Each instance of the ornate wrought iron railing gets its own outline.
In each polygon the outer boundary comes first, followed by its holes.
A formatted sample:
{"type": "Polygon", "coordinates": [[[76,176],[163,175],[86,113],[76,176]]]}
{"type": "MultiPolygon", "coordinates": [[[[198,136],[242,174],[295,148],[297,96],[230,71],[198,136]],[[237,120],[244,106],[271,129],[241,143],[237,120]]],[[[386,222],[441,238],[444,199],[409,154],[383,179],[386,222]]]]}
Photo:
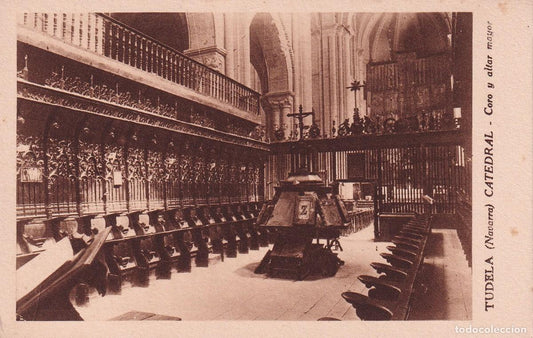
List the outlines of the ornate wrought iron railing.
{"type": "Polygon", "coordinates": [[[157,76],[223,102],[241,110],[254,114],[259,114],[259,104],[260,94],[236,81],[184,55],[170,47],[154,39],[103,14],[97,13],[23,13],[18,19],[18,24],[61,40],[66,43],[114,60],[157,76]]]}

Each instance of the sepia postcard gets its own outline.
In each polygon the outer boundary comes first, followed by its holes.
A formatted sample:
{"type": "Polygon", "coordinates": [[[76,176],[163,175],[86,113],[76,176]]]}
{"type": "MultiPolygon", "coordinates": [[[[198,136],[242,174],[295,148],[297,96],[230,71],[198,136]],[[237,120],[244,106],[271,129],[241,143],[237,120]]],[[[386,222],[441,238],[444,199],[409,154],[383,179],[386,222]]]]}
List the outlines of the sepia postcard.
{"type": "Polygon", "coordinates": [[[0,336],[122,337],[163,336],[205,337],[454,336],[533,336],[532,126],[533,92],[532,46],[533,5],[526,1],[339,1],[328,3],[317,1],[124,1],[87,3],[43,0],[6,2],[2,14],[0,68],[4,81],[0,94],[4,108],[0,125],[3,186],[0,202],[4,253],[1,257],[0,336]]]}

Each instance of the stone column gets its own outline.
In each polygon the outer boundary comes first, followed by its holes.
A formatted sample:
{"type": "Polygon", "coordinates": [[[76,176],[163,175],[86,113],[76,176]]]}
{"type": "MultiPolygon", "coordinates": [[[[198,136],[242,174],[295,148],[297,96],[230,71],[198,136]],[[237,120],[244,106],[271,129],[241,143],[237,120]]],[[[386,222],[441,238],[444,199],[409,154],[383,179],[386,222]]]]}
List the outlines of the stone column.
{"type": "Polygon", "coordinates": [[[225,49],[215,46],[211,46],[207,47],[195,49],[191,49],[184,51],[184,54],[205,65],[225,75],[225,57],[227,53],[225,49]]]}
{"type": "Polygon", "coordinates": [[[354,106],[354,97],[352,92],[348,89],[345,88],[350,85],[354,78],[354,73],[351,64],[352,58],[351,39],[352,35],[346,32],[343,37],[344,51],[344,61],[343,59],[344,67],[344,74],[343,81],[341,84],[341,90],[343,90],[343,110],[344,118],[348,118],[348,119],[353,121],[352,114],[354,106]]]}
{"type": "Polygon", "coordinates": [[[237,70],[234,78],[246,86],[251,88],[251,78],[252,66],[250,60],[250,25],[251,19],[254,15],[254,13],[239,13],[238,19],[239,22],[235,24],[236,28],[234,31],[235,33],[235,46],[239,52],[235,56],[235,61],[237,65],[237,70]]]}
{"type": "Polygon", "coordinates": [[[339,82],[338,71],[339,61],[338,36],[339,26],[335,21],[334,16],[330,13],[321,16],[322,22],[318,28],[321,42],[320,59],[320,71],[321,85],[323,85],[323,89],[321,94],[323,103],[322,122],[321,129],[323,134],[330,135],[334,120],[335,122],[335,128],[338,129],[339,122],[339,82]]]}
{"type": "MultiPolygon", "coordinates": [[[[294,82],[296,95],[294,105],[294,107],[298,107],[301,103],[305,112],[309,111],[313,108],[312,99],[312,67],[311,16],[307,13],[298,13],[294,15],[295,24],[294,28],[295,32],[294,37],[296,39],[293,43],[295,46],[294,50],[297,67],[297,77],[294,82]],[[299,82],[298,91],[296,88],[296,84],[299,82]]],[[[304,124],[308,125],[312,125],[312,116],[304,117],[304,124]]]]}
{"type": "Polygon", "coordinates": [[[234,47],[235,49],[234,42],[234,34],[232,30],[234,23],[233,13],[224,13],[224,46],[227,52],[225,60],[225,75],[231,78],[234,78],[234,47]]]}
{"type": "Polygon", "coordinates": [[[276,129],[285,127],[284,132],[285,133],[284,138],[288,138],[291,128],[291,119],[286,115],[293,112],[294,93],[290,91],[278,92],[268,93],[263,96],[263,107],[267,116],[271,116],[267,119],[267,133],[272,140],[276,140],[274,133],[276,129]],[[272,121],[270,125],[268,121],[272,121]]]}
{"type": "Polygon", "coordinates": [[[280,118],[281,124],[284,128],[286,125],[286,132],[290,134],[290,131],[294,129],[294,121],[293,123],[294,118],[290,118],[286,115],[292,113],[292,103],[293,97],[289,97],[284,99],[281,103],[281,114],[280,118]]]}
{"type": "MultiPolygon", "coordinates": [[[[355,62],[356,69],[355,73],[357,78],[360,82],[366,81],[366,66],[369,62],[368,53],[365,53],[365,50],[361,48],[357,48],[355,57],[356,63],[355,62]]],[[[365,87],[360,90],[358,94],[357,101],[360,113],[360,118],[364,115],[369,115],[369,112],[367,110],[367,105],[364,96],[365,87]]]]}
{"type": "Polygon", "coordinates": [[[333,125],[333,121],[335,121],[335,128],[338,129],[338,125],[343,121],[339,121],[338,91],[337,64],[337,55],[338,51],[337,46],[337,42],[336,29],[332,29],[325,33],[326,37],[325,36],[326,42],[324,45],[329,46],[328,56],[327,60],[328,78],[328,92],[323,94],[328,95],[329,99],[329,109],[330,113],[329,116],[330,118],[329,123],[329,127],[327,124],[325,127],[329,128],[330,132],[333,125]]]}

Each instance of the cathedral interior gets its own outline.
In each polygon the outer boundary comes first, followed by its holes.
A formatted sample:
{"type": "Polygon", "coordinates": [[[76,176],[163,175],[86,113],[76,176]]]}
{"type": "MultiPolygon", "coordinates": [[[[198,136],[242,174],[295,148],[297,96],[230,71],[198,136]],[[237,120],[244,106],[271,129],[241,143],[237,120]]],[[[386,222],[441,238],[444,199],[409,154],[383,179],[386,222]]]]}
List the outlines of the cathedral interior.
{"type": "Polygon", "coordinates": [[[19,13],[17,18],[16,261],[16,320],[471,320],[472,144],[472,14],[463,12],[421,13],[19,13]]]}

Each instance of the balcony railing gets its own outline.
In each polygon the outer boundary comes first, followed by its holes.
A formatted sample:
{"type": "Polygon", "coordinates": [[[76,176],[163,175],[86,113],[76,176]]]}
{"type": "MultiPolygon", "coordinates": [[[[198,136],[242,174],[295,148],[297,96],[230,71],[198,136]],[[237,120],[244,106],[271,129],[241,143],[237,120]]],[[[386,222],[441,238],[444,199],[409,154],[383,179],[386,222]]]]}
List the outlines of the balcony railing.
{"type": "Polygon", "coordinates": [[[164,79],[186,87],[204,95],[211,97],[244,111],[254,114],[259,114],[259,102],[260,94],[249,88],[157,41],[152,38],[105,15],[97,13],[79,13],[75,14],[59,13],[22,13],[18,19],[18,24],[62,40],[64,42],[95,53],[149,73],[154,74],[164,79]]]}

